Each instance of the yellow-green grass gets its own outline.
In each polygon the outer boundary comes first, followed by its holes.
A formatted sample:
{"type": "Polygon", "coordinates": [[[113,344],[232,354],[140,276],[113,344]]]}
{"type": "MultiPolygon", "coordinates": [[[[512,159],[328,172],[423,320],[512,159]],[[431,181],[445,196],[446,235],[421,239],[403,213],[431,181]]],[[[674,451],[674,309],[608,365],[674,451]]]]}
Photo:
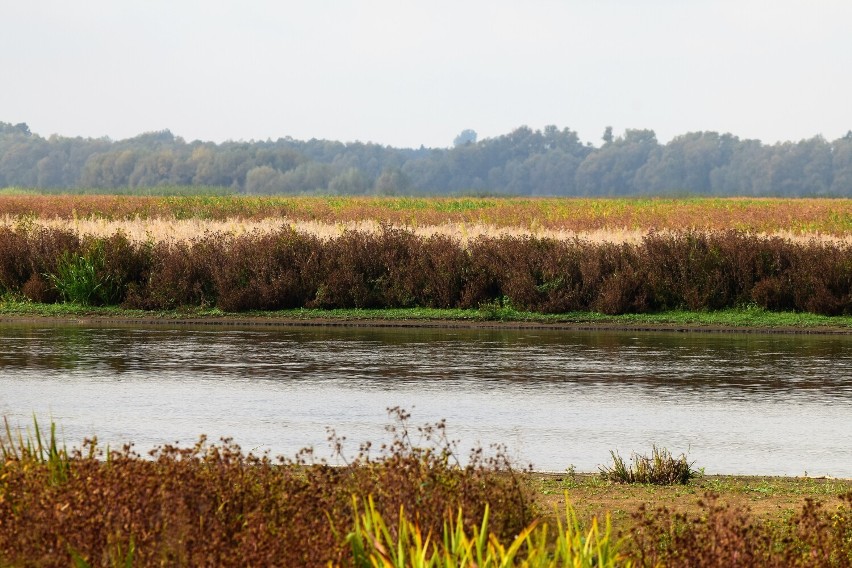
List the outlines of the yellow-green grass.
{"type": "Polygon", "coordinates": [[[72,303],[42,304],[7,295],[0,297],[0,317],[10,320],[54,318],[92,322],[103,321],[121,321],[156,324],[189,322],[201,325],[206,323],[242,325],[296,325],[300,324],[357,325],[451,326],[492,324],[507,327],[537,325],[568,328],[601,327],[608,328],[678,330],[685,329],[731,331],[753,329],[800,332],[852,333],[852,316],[829,316],[792,312],[773,312],[753,306],[724,310],[700,312],[681,310],[647,314],[608,315],[594,312],[575,312],[560,314],[543,314],[516,310],[510,307],[483,306],[478,309],[403,308],[395,309],[300,309],[254,312],[227,312],[214,308],[186,308],[164,311],[151,311],[110,307],[84,306],[72,303]]]}

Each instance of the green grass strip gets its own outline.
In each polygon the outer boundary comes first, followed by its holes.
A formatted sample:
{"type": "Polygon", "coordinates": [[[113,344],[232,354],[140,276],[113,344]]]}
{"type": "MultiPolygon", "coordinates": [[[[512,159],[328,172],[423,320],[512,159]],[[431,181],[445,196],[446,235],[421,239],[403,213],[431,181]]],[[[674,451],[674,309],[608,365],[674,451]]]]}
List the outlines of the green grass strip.
{"type": "Polygon", "coordinates": [[[582,325],[606,324],[614,326],[637,327],[670,326],[810,330],[852,330],[852,316],[825,316],[806,313],[768,311],[757,307],[738,308],[704,312],[680,311],[646,314],[628,314],[614,316],[591,312],[575,312],[559,314],[547,314],[519,311],[512,308],[452,309],[419,308],[389,309],[299,309],[274,311],[224,312],[218,309],[189,308],[166,311],[129,310],[116,307],[91,307],[72,303],[42,304],[22,301],[12,298],[1,298],[0,303],[0,316],[39,317],[93,317],[133,319],[137,318],[174,320],[216,318],[250,319],[261,318],[308,321],[312,320],[430,322],[440,321],[457,322],[501,322],[582,325]]]}

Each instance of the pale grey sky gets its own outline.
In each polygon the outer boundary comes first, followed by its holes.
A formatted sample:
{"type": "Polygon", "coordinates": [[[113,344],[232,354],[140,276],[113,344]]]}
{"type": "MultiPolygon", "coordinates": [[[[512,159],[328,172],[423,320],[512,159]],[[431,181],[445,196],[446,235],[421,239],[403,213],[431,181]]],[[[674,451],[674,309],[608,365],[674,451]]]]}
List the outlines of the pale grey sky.
{"type": "Polygon", "coordinates": [[[27,122],[37,134],[123,138],[165,127],[189,140],[243,140],[285,137],[369,141],[398,146],[449,146],[460,131],[472,127],[482,139],[506,133],[521,125],[571,127],[585,140],[598,144],[605,126],[654,129],[662,142],[689,131],[714,130],[770,142],[808,138],[819,133],[832,140],[852,129],[852,1],[559,0],[300,0],[296,1],[214,0],[0,0],[0,122],[27,122]]]}

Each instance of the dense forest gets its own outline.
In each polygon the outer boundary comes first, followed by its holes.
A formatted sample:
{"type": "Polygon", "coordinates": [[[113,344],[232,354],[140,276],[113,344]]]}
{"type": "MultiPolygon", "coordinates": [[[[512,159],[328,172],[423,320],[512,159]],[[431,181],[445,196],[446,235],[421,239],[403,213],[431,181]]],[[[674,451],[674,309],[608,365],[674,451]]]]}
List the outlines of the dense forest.
{"type": "Polygon", "coordinates": [[[450,148],[401,149],[370,143],[318,140],[300,141],[289,137],[266,141],[188,142],[167,130],[142,134],[130,139],[43,137],[30,131],[27,123],[0,123],[0,187],[23,187],[57,191],[84,188],[127,191],[135,188],[165,186],[211,186],[248,194],[318,193],[323,194],[480,194],[603,196],[686,194],[758,196],[806,196],[849,195],[852,191],[852,133],[831,142],[819,136],[797,142],[771,144],[714,132],[696,132],[679,135],[666,144],[659,143],[653,130],[627,130],[618,137],[607,127],[598,146],[582,142],[575,131],[550,125],[539,131],[523,126],[507,134],[479,141],[473,130],[461,131],[450,148]]]}

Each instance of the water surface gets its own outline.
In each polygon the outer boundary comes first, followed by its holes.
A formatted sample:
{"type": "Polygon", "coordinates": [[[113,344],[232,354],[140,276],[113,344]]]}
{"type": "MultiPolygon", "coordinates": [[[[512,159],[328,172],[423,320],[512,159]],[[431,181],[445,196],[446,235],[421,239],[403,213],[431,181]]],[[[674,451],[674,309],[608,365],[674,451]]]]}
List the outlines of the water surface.
{"type": "Polygon", "coordinates": [[[347,450],[353,454],[360,442],[386,440],[387,407],[400,406],[412,411],[414,425],[446,419],[451,437],[462,440],[462,452],[476,444],[505,443],[514,457],[539,469],[560,471],[573,464],[579,471],[592,471],[609,460],[609,450],[646,452],[655,443],[687,455],[709,473],[852,476],[852,338],[844,336],[670,333],[317,328],[244,329],[169,329],[156,328],[0,325],[0,413],[25,426],[34,414],[57,422],[69,446],[93,435],[115,447],[132,440],[141,451],[165,443],[193,444],[203,432],[213,439],[229,435],[246,450],[291,456],[308,445],[327,455],[326,426],[347,437],[347,450]]]}

